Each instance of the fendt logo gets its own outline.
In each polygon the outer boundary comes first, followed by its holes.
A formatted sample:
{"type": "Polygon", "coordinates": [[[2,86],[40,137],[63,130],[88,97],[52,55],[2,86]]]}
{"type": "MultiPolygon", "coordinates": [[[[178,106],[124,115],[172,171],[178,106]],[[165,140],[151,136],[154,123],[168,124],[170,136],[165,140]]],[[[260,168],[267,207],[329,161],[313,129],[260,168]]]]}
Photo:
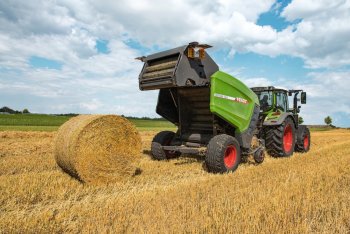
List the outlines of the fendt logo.
{"type": "Polygon", "coordinates": [[[221,94],[215,93],[214,92],[214,96],[220,98],[229,100],[240,103],[244,104],[248,104],[249,103],[248,100],[247,100],[243,98],[237,97],[233,97],[221,94]]]}

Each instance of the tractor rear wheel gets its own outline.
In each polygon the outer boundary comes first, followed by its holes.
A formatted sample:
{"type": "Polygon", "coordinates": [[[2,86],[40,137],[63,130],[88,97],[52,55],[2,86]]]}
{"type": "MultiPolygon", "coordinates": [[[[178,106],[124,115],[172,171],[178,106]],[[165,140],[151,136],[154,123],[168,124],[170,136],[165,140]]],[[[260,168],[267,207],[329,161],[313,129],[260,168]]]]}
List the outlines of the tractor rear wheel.
{"type": "Polygon", "coordinates": [[[216,173],[221,173],[232,172],[236,170],[241,160],[241,151],[239,143],[234,137],[225,134],[221,134],[213,137],[209,142],[205,159],[205,163],[209,172],[216,173]]]}
{"type": "Polygon", "coordinates": [[[162,148],[162,146],[168,146],[172,143],[171,142],[175,136],[175,133],[170,131],[164,131],[160,132],[153,138],[151,146],[152,159],[159,160],[165,160],[173,158],[180,156],[181,153],[179,152],[167,151],[162,148]]]}
{"type": "Polygon", "coordinates": [[[311,139],[310,132],[308,128],[304,128],[303,132],[302,133],[300,138],[298,138],[295,147],[295,151],[304,153],[309,151],[310,149],[310,145],[311,139]]]}
{"type": "Polygon", "coordinates": [[[283,157],[290,156],[293,154],[295,145],[295,139],[296,135],[295,132],[295,128],[293,120],[290,118],[286,118],[282,124],[278,126],[275,126],[266,128],[265,133],[265,144],[267,151],[271,156],[278,157],[283,157]]]}

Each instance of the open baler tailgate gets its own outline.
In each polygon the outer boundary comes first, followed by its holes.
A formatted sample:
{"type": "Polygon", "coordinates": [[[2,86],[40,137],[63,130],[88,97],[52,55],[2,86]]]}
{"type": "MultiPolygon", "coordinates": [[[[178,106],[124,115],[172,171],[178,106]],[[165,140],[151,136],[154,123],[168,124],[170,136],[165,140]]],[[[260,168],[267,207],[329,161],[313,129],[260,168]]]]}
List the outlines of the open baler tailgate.
{"type": "MultiPolygon", "coordinates": [[[[146,57],[139,58],[144,64],[143,68],[139,76],[139,86],[141,90],[149,90],[176,87],[205,86],[209,84],[211,75],[218,70],[217,64],[211,59],[209,55],[204,52],[204,58],[200,59],[192,58],[188,58],[188,50],[193,49],[193,45],[187,45],[162,52],[150,55],[146,57]]],[[[198,44],[194,45],[198,46],[198,44]]]]}

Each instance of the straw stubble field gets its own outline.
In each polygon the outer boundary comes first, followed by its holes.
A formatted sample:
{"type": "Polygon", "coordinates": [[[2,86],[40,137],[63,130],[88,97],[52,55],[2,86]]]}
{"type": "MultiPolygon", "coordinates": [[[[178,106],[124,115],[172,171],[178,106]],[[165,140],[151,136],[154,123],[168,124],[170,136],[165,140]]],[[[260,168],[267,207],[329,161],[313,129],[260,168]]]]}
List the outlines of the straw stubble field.
{"type": "Polygon", "coordinates": [[[151,161],[148,155],[152,138],[156,132],[141,132],[144,153],[140,166],[142,172],[124,184],[98,186],[84,185],[62,172],[56,164],[53,155],[53,139],[56,132],[0,132],[0,232],[27,232],[31,233],[44,232],[132,232],[137,233],[200,232],[239,233],[303,233],[307,232],[320,233],[350,233],[350,131],[343,130],[312,132],[312,150],[306,154],[295,154],[292,158],[276,159],[268,157],[263,164],[257,166],[252,163],[243,163],[234,174],[217,175],[209,174],[203,170],[203,161],[192,157],[183,157],[166,162],[151,161]]]}

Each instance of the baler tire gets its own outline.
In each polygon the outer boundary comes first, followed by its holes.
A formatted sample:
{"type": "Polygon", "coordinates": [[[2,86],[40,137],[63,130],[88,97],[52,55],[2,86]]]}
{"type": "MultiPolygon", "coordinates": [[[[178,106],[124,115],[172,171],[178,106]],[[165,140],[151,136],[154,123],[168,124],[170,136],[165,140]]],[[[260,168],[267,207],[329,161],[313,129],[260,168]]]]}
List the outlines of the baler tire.
{"type": "Polygon", "coordinates": [[[209,172],[216,173],[223,173],[232,172],[236,170],[238,166],[241,161],[241,151],[239,143],[234,137],[225,134],[221,134],[213,137],[209,142],[207,147],[207,151],[205,159],[205,163],[207,168],[209,172]]]}
{"type": "Polygon", "coordinates": [[[181,153],[179,152],[171,152],[163,150],[162,146],[169,145],[174,137],[175,137],[175,133],[171,131],[163,131],[161,132],[160,132],[156,135],[155,136],[152,141],[151,148],[152,159],[157,160],[165,160],[177,157],[181,155],[181,153]]]}
{"type": "Polygon", "coordinates": [[[292,119],[290,118],[286,118],[282,124],[277,126],[265,127],[265,146],[269,154],[274,157],[287,157],[292,155],[294,151],[295,145],[295,141],[296,133],[294,123],[292,119]]]}
{"type": "Polygon", "coordinates": [[[297,139],[297,141],[295,147],[295,151],[298,152],[305,153],[309,151],[310,149],[311,138],[309,129],[307,128],[305,128],[302,133],[301,138],[297,139]]]}
{"type": "Polygon", "coordinates": [[[254,161],[258,164],[262,163],[264,161],[265,155],[264,150],[262,149],[258,149],[253,155],[254,161]]]}

